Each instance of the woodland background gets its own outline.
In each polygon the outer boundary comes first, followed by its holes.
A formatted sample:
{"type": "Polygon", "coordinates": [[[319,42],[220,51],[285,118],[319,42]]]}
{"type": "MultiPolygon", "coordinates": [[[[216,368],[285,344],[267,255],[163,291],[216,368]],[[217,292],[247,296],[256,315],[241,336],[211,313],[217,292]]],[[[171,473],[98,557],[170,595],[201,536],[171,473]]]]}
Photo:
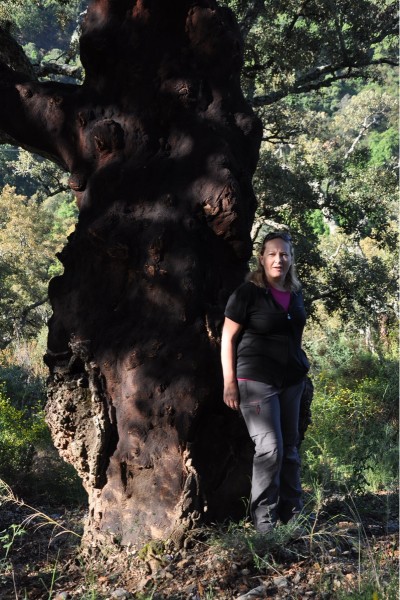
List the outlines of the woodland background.
{"type": "MultiPolygon", "coordinates": [[[[313,420],[302,446],[304,483],[313,510],[327,498],[350,497],[355,506],[368,500],[372,508],[379,497],[377,513],[390,515],[389,499],[397,489],[398,459],[398,364],[397,249],[398,131],[396,36],[390,34],[391,21],[384,18],[392,2],[336,2],[336,9],[324,21],[307,12],[308,2],[268,2],[262,13],[254,12],[258,2],[227,1],[236,13],[246,37],[246,59],[242,82],[245,94],[263,120],[264,136],[254,186],[259,202],[253,233],[255,243],[269,228],[285,226],[294,234],[296,259],[310,317],[303,344],[311,362],[315,394],[312,408],[313,420]],[[340,27],[344,53],[360,53],[359,67],[337,66],[315,82],[296,75],[317,67],[314,59],[325,45],[327,56],[340,27]],[[343,15],[350,10],[358,28],[349,32],[343,15]],[[367,64],[362,64],[362,54],[368,50],[366,38],[375,52],[367,64]]],[[[62,271],[57,258],[79,215],[67,183],[67,175],[50,162],[7,144],[0,146],[0,473],[3,503],[9,502],[11,493],[35,506],[49,506],[58,512],[85,508],[85,493],[72,468],[57,458],[43,414],[47,371],[42,359],[46,346],[46,323],[51,313],[46,294],[49,279],[62,271]]],[[[76,83],[83,76],[78,56],[78,22],[86,2],[46,0],[0,3],[0,20],[23,47],[38,77],[76,83]]],[[[371,577],[370,564],[348,597],[388,597],[395,573],[371,577]]],[[[5,552],[1,563],[5,579],[12,569],[11,549],[23,527],[9,522],[3,529],[0,521],[0,544],[5,552]]]]}

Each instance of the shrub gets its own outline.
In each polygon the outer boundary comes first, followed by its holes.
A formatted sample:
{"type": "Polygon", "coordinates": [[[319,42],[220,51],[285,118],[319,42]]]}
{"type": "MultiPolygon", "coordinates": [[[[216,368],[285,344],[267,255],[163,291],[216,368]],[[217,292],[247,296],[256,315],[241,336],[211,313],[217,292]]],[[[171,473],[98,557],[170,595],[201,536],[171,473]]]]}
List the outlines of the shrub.
{"type": "Polygon", "coordinates": [[[398,467],[397,440],[398,425],[397,412],[397,364],[390,359],[383,360],[372,354],[355,352],[349,352],[339,368],[336,363],[330,370],[325,360],[325,369],[320,371],[314,378],[315,393],[312,407],[313,423],[308,430],[302,448],[304,471],[303,478],[306,483],[317,482],[328,488],[344,486],[353,490],[389,488],[396,484],[398,467]]]}
{"type": "Polygon", "coordinates": [[[44,406],[45,400],[45,383],[48,372],[43,360],[43,355],[45,351],[47,331],[44,328],[39,334],[35,340],[15,341],[0,352],[0,382],[4,383],[7,397],[11,399],[13,406],[20,409],[27,409],[35,411],[38,405],[44,406]]]}
{"type": "MultiPolygon", "coordinates": [[[[78,505],[87,503],[87,495],[77,474],[71,465],[64,462],[59,456],[52,443],[50,432],[44,418],[43,401],[31,402],[24,408],[17,408],[8,396],[5,383],[0,381],[0,479],[6,480],[13,488],[17,494],[49,504],[78,505]]],[[[23,391],[18,391],[17,398],[18,402],[23,391]]]]}
{"type": "Polygon", "coordinates": [[[35,447],[50,442],[50,438],[47,426],[44,421],[42,410],[40,407],[28,413],[27,409],[19,409],[12,405],[11,401],[6,394],[4,381],[0,385],[0,477],[5,479],[16,478],[31,468],[35,451],[35,447]]]}

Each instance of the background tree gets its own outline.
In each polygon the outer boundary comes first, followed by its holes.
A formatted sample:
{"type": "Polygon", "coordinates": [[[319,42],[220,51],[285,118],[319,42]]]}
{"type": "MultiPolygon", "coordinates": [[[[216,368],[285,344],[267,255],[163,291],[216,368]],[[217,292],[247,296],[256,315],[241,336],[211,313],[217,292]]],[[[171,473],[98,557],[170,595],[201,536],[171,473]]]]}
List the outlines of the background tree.
{"type": "MultiPolygon", "coordinates": [[[[328,312],[337,311],[347,323],[351,318],[358,329],[361,323],[372,325],[379,331],[379,321],[384,311],[393,326],[398,318],[394,301],[396,286],[396,263],[395,259],[396,239],[396,198],[397,178],[396,165],[397,147],[393,138],[380,132],[389,132],[396,118],[395,96],[373,86],[363,86],[359,93],[348,94],[331,114],[321,104],[322,98],[316,99],[319,104],[302,108],[304,130],[293,137],[292,144],[265,144],[255,179],[256,192],[261,200],[257,213],[255,230],[261,227],[265,220],[285,224],[299,232],[298,245],[301,278],[308,295],[309,311],[315,313],[318,303],[323,303],[328,312]],[[376,247],[373,258],[370,252],[366,255],[362,247],[376,247]],[[375,148],[384,148],[379,151],[379,160],[375,148]]],[[[331,102],[332,95],[325,100],[331,102]]]]}
{"type": "Polygon", "coordinates": [[[372,328],[379,338],[382,320],[393,327],[397,321],[397,310],[393,298],[396,294],[396,266],[394,251],[396,247],[396,206],[398,141],[397,136],[397,85],[393,67],[398,61],[396,48],[397,10],[393,2],[343,3],[314,1],[281,3],[282,2],[231,2],[240,19],[241,28],[246,38],[246,61],[243,73],[243,84],[246,94],[262,119],[264,132],[260,158],[254,181],[255,189],[259,201],[253,233],[255,240],[269,227],[285,225],[295,233],[300,273],[306,293],[309,313],[318,316],[321,304],[328,313],[336,312],[345,323],[353,322],[355,330],[372,328]],[[377,246],[373,256],[363,253],[363,247],[377,246]]]}
{"type": "Polygon", "coordinates": [[[47,199],[46,202],[40,203],[33,197],[29,198],[16,194],[13,188],[5,185],[0,196],[0,313],[1,317],[0,334],[0,348],[4,348],[14,340],[34,336],[44,326],[50,315],[48,303],[47,290],[49,277],[60,270],[54,254],[63,248],[66,234],[75,221],[74,208],[61,197],[47,199]]]}

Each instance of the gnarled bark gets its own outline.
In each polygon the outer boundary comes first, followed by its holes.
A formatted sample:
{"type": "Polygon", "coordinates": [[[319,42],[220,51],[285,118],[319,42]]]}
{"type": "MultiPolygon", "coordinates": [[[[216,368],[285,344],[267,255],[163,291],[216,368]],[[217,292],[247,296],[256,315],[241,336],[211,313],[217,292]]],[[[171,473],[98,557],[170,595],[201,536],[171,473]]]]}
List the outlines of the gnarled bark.
{"type": "Polygon", "coordinates": [[[238,515],[243,509],[242,498],[248,491],[250,449],[241,420],[222,405],[219,340],[224,304],[231,290],[243,280],[251,250],[250,231],[255,209],[251,180],[257,161],[262,126],[242,97],[239,78],[242,61],[242,40],[232,14],[211,0],[194,1],[96,0],[90,4],[83,26],[81,56],[86,78],[82,87],[31,82],[2,68],[4,110],[0,126],[15,139],[63,165],[71,174],[70,183],[80,206],[79,224],[59,257],[65,273],[51,281],[49,293],[53,309],[46,358],[50,371],[47,417],[58,451],[77,468],[89,495],[89,517],[86,529],[86,540],[115,536],[124,544],[171,536],[177,528],[190,526],[203,518],[216,519],[238,515]]]}

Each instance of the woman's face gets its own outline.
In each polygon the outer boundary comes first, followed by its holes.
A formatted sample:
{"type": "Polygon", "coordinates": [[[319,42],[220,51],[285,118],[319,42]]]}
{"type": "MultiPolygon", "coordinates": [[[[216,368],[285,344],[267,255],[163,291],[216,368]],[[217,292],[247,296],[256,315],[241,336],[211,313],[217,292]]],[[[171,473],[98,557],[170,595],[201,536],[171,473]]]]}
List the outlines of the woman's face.
{"type": "Polygon", "coordinates": [[[287,274],[292,263],[290,248],[290,243],[280,238],[276,238],[266,242],[263,254],[260,257],[260,262],[264,269],[265,275],[269,284],[283,286],[287,274]]]}

